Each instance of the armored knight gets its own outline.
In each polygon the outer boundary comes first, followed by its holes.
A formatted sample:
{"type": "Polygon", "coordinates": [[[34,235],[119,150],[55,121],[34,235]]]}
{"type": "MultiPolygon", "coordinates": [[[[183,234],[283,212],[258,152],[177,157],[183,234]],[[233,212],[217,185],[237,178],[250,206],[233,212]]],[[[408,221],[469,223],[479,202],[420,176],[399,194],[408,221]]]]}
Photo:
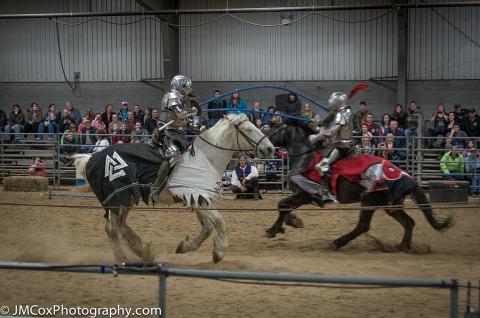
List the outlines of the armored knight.
{"type": "Polygon", "coordinates": [[[321,151],[323,158],[315,167],[323,179],[322,192],[323,197],[328,197],[328,182],[330,167],[332,163],[349,153],[354,142],[352,137],[353,119],[350,107],[348,104],[348,98],[346,94],[341,92],[334,92],[329,98],[328,102],[329,112],[327,116],[321,123],[317,134],[309,136],[309,141],[313,146],[322,140],[323,144],[321,151]]]}
{"type": "Polygon", "coordinates": [[[182,153],[186,151],[191,143],[186,139],[185,135],[189,121],[189,117],[193,115],[191,111],[191,106],[196,106],[197,110],[200,111],[200,105],[194,98],[193,91],[191,87],[192,83],[190,79],[182,75],[176,75],[171,82],[171,90],[165,94],[161,103],[161,110],[171,113],[172,120],[164,127],[157,128],[153,131],[151,140],[149,142],[151,146],[162,148],[166,160],[162,162],[158,170],[156,179],[151,187],[151,198],[154,203],[158,202],[158,198],[166,183],[171,170],[181,158],[182,153]]]}

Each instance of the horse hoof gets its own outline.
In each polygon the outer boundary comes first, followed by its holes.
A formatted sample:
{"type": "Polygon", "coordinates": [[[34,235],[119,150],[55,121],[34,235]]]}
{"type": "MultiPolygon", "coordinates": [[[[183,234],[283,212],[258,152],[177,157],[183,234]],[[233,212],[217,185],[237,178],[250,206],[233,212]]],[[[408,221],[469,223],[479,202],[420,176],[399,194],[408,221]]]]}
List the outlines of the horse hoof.
{"type": "Polygon", "coordinates": [[[177,247],[175,251],[175,254],[180,254],[185,253],[184,248],[185,250],[185,241],[181,241],[179,245],[177,247]]]}
{"type": "Polygon", "coordinates": [[[285,221],[285,224],[295,228],[304,228],[304,224],[302,219],[298,218],[295,214],[290,214],[285,221]]]}
{"type": "Polygon", "coordinates": [[[338,251],[339,249],[335,243],[336,242],[332,241],[327,244],[327,248],[326,249],[330,251],[338,251]]]}
{"type": "Polygon", "coordinates": [[[400,244],[395,246],[398,250],[400,252],[409,253],[411,252],[411,248],[403,244],[400,244]]]}
{"type": "Polygon", "coordinates": [[[224,257],[224,253],[223,252],[213,251],[212,253],[213,263],[217,264],[218,263],[222,261],[224,257]]]}
{"type": "Polygon", "coordinates": [[[141,258],[142,262],[148,263],[152,263],[154,260],[155,255],[154,254],[151,248],[151,242],[150,242],[146,244],[143,250],[142,256],[141,258]]]}
{"type": "Polygon", "coordinates": [[[265,236],[267,238],[275,238],[276,235],[273,233],[268,232],[270,231],[266,231],[265,236]]]}

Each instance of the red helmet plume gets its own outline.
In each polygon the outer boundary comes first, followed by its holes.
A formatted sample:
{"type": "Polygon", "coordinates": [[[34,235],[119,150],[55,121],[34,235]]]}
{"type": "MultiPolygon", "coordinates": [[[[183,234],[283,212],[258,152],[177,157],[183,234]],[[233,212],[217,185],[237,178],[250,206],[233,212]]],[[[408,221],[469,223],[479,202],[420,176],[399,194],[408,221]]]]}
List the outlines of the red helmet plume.
{"type": "Polygon", "coordinates": [[[348,100],[349,100],[357,93],[362,90],[364,90],[368,88],[368,85],[365,83],[359,83],[361,84],[357,84],[350,92],[348,96],[348,100]]]}

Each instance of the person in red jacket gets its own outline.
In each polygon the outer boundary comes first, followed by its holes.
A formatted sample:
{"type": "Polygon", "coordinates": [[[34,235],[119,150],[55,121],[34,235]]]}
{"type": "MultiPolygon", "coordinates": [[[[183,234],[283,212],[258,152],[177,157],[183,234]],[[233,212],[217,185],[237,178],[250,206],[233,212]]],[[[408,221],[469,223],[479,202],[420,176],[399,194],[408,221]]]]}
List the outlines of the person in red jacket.
{"type": "Polygon", "coordinates": [[[39,157],[35,158],[34,162],[28,169],[28,173],[32,176],[45,176],[46,171],[45,170],[45,164],[39,157]]]}

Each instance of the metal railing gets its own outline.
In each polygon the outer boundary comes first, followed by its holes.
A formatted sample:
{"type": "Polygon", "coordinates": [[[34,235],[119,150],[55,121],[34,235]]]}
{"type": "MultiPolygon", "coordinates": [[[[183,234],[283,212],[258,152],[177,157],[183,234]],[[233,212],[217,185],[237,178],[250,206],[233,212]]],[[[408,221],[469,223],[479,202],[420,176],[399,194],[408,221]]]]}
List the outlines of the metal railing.
{"type": "MultiPolygon", "coordinates": [[[[43,151],[42,155],[48,162],[45,173],[55,187],[66,182],[74,183],[75,177],[74,167],[65,166],[62,162],[62,134],[54,134],[51,140],[40,141],[29,139],[16,143],[6,143],[0,137],[0,175],[1,179],[9,175],[27,175],[27,169],[39,152],[43,151]]],[[[405,160],[392,160],[393,163],[398,165],[408,173],[416,178],[418,182],[422,184],[431,179],[439,179],[445,177],[440,168],[439,156],[436,163],[427,157],[436,154],[443,154],[450,149],[424,148],[424,144],[431,144],[427,141],[434,139],[445,140],[458,140],[465,141],[465,137],[396,137],[405,139],[405,148],[396,148],[392,150],[404,152],[405,160]]],[[[260,181],[261,186],[278,186],[283,191],[289,191],[287,177],[289,169],[289,160],[288,155],[284,160],[278,159],[281,163],[281,167],[278,171],[278,179],[273,181],[265,180],[265,171],[259,171],[262,177],[260,181]]],[[[480,169],[475,169],[467,174],[466,170],[458,173],[466,179],[473,180],[480,177],[480,169]]],[[[372,152],[372,148],[364,148],[356,146],[358,152],[372,152]]],[[[93,145],[69,144],[68,147],[75,147],[79,149],[86,146],[95,146],[93,145]]],[[[386,136],[372,136],[374,140],[378,142],[385,140],[386,136]]],[[[379,155],[380,149],[375,147],[372,154],[379,155]]],[[[21,134],[26,136],[35,135],[41,135],[50,136],[50,134],[31,134],[21,134]]],[[[479,192],[480,190],[472,184],[472,190],[479,192]]],[[[467,151],[469,149],[460,148],[459,153],[467,151]]],[[[363,137],[354,137],[360,142],[363,137]]],[[[254,162],[261,162],[263,159],[255,159],[254,162]]]]}
{"type": "Polygon", "coordinates": [[[394,279],[374,277],[336,276],[323,275],[287,274],[261,272],[242,272],[207,270],[188,269],[170,268],[161,263],[146,264],[138,263],[115,265],[62,265],[35,263],[5,262],[0,262],[0,269],[45,271],[112,274],[116,276],[120,274],[139,275],[155,275],[159,277],[159,297],[158,302],[161,313],[158,317],[167,318],[167,277],[183,277],[219,280],[240,281],[252,281],[301,283],[293,286],[300,287],[304,284],[322,284],[318,288],[326,287],[325,284],[344,285],[351,285],[372,286],[380,286],[388,288],[404,288],[408,287],[419,288],[436,288],[447,289],[451,292],[449,298],[450,318],[458,318],[459,286],[456,279],[434,280],[394,279]]]}

